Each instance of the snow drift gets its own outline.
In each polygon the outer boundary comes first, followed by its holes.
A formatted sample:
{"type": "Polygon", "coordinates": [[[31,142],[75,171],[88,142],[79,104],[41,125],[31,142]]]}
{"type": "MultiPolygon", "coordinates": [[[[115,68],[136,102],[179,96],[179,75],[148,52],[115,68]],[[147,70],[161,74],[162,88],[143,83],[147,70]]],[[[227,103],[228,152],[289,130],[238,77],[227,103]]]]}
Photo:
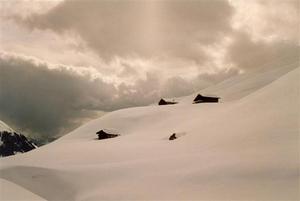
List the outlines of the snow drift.
{"type": "Polygon", "coordinates": [[[140,107],[125,109],[113,112],[80,127],[67,135],[52,143],[25,154],[1,159],[1,178],[14,183],[47,200],[273,200],[299,200],[299,107],[300,93],[299,84],[300,68],[284,73],[282,68],[246,76],[240,76],[204,90],[200,93],[215,94],[222,97],[221,103],[209,104],[192,104],[194,95],[176,99],[180,103],[173,105],[140,107]],[[121,135],[117,137],[100,141],[96,139],[96,132],[107,128],[119,131],[121,135]],[[169,136],[173,133],[182,133],[176,140],[168,141],[169,136]]]}

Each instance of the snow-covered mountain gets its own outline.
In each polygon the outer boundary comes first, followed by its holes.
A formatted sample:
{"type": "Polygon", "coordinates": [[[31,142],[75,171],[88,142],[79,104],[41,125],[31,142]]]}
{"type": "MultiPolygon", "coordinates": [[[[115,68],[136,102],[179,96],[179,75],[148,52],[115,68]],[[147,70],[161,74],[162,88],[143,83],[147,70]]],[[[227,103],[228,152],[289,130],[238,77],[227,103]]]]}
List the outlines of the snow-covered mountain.
{"type": "Polygon", "coordinates": [[[22,134],[16,132],[6,124],[2,121],[0,119],[0,157],[3,157],[17,154],[26,152],[36,148],[36,146],[22,134]]]}
{"type": "MultiPolygon", "coordinates": [[[[6,158],[0,160],[0,177],[22,187],[22,192],[29,191],[47,200],[299,200],[299,134],[300,68],[286,72],[286,68],[278,69],[239,76],[202,91],[200,93],[217,95],[222,98],[220,103],[191,104],[196,94],[176,99],[178,104],[161,106],[155,105],[125,109],[109,113],[82,126],[54,142],[27,153],[6,158]],[[103,140],[96,140],[96,133],[103,129],[117,130],[120,136],[103,140]],[[170,141],[169,138],[174,132],[178,138],[170,141]]],[[[5,194],[4,199],[14,199],[13,195],[5,194]]]]}

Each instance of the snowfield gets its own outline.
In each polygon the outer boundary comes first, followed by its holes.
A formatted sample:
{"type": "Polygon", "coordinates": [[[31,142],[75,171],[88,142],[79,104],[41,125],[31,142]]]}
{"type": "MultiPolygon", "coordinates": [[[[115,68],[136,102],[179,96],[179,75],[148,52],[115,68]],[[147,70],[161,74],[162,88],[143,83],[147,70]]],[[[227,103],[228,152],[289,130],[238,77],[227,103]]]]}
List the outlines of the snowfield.
{"type": "Polygon", "coordinates": [[[40,197],[21,187],[15,184],[3,179],[0,179],[0,187],[1,200],[20,201],[25,201],[23,200],[30,201],[44,201],[44,199],[40,197]]]}
{"type": "MultiPolygon", "coordinates": [[[[2,189],[9,189],[12,185],[16,192],[31,193],[37,198],[48,200],[286,200],[299,200],[299,146],[300,112],[299,108],[300,98],[300,69],[287,70],[291,68],[278,68],[271,70],[241,75],[204,90],[200,93],[217,95],[221,97],[221,103],[213,103],[191,104],[196,94],[176,99],[180,104],[161,106],[155,105],[125,109],[109,113],[82,126],[54,142],[27,153],[0,159],[0,173],[2,189]],[[112,129],[118,131],[122,136],[104,140],[97,140],[96,132],[102,129],[112,129]],[[168,138],[173,133],[179,133],[178,138],[169,142],[168,138]]],[[[0,196],[1,200],[14,200],[12,191],[5,190],[0,196]]]]}

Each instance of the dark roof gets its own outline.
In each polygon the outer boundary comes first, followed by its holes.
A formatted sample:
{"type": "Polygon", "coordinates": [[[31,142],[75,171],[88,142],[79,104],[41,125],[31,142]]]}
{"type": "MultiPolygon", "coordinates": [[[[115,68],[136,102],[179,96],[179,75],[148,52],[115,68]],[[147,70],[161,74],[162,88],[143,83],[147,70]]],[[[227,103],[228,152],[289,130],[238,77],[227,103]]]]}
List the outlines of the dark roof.
{"type": "Polygon", "coordinates": [[[157,104],[160,105],[164,105],[173,104],[177,104],[177,102],[171,101],[167,101],[163,99],[160,99],[159,103],[157,104]]]}
{"type": "Polygon", "coordinates": [[[204,98],[211,98],[216,99],[220,99],[220,97],[207,96],[203,96],[200,94],[199,94],[195,97],[194,101],[200,100],[204,98]]]}

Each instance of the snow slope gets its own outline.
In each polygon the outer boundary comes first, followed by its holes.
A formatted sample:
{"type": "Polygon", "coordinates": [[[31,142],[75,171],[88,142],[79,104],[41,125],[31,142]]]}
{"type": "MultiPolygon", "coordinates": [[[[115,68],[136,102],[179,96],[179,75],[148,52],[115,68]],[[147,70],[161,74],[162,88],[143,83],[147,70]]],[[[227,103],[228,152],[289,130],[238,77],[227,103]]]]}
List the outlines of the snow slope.
{"type": "Polygon", "coordinates": [[[6,180],[2,179],[0,179],[0,195],[1,200],[20,201],[25,201],[23,200],[32,201],[42,201],[46,200],[42,198],[19,186],[6,180]]]}
{"type": "Polygon", "coordinates": [[[0,132],[6,131],[9,132],[13,132],[15,131],[2,121],[0,119],[0,132]]]}
{"type": "Polygon", "coordinates": [[[0,177],[12,182],[47,200],[299,200],[299,110],[300,90],[299,86],[300,69],[298,68],[282,76],[282,69],[241,77],[237,77],[205,90],[206,93],[216,93],[225,99],[222,103],[204,104],[191,104],[193,96],[182,97],[180,104],[175,105],[142,107],[125,109],[113,112],[80,127],[57,141],[25,154],[1,159],[0,177]],[[120,137],[97,141],[95,133],[103,128],[116,130],[122,133],[120,137]],[[169,142],[168,138],[173,132],[180,133],[180,138],[169,142]]]}
{"type": "MultiPolygon", "coordinates": [[[[216,95],[222,97],[220,102],[225,102],[237,100],[252,93],[261,88],[269,84],[277,79],[281,76],[294,69],[299,66],[299,62],[288,64],[282,67],[273,68],[266,70],[258,70],[250,72],[246,74],[242,74],[226,80],[218,84],[208,87],[200,92],[207,95],[216,95]]],[[[190,96],[179,98],[181,103],[189,103],[190,99],[194,98],[197,94],[193,94],[190,96]]]]}

